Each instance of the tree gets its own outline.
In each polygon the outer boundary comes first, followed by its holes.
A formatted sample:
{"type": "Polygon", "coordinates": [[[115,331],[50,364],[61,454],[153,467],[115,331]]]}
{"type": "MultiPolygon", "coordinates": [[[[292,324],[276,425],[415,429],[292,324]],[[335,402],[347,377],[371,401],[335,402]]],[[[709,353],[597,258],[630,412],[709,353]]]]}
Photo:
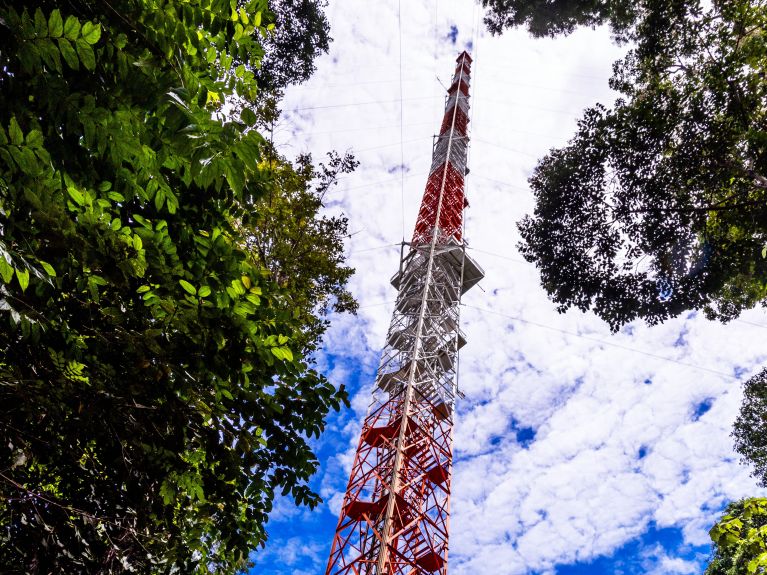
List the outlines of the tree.
{"type": "Polygon", "coordinates": [[[762,487],[767,487],[767,369],[763,369],[760,373],[748,380],[744,385],[744,396],[739,415],[733,427],[733,436],[735,440],[735,449],[743,458],[744,463],[750,463],[754,468],[753,475],[762,487]]]}
{"type": "MultiPolygon", "coordinates": [[[[321,270],[304,269],[298,259],[283,264],[301,275],[301,282],[282,281],[251,246],[267,194],[283,193],[279,174],[292,168],[265,165],[262,138],[255,129],[256,70],[263,52],[261,41],[270,27],[265,0],[195,0],[188,2],[42,0],[30,8],[0,5],[0,397],[0,571],[5,573],[232,572],[246,565],[249,552],[265,541],[264,525],[276,490],[310,506],[320,499],[306,484],[318,464],[306,440],[322,431],[328,411],[346,401],[346,395],[309,367],[304,351],[313,347],[322,330],[311,331],[312,311],[322,307],[327,293],[341,294],[350,270],[342,266],[337,244],[330,245],[321,270]],[[232,118],[222,113],[235,98],[242,113],[232,118]]],[[[308,171],[295,181],[294,195],[312,183],[308,171]]],[[[319,205],[305,205],[302,218],[309,223],[319,205]]],[[[346,230],[338,224],[335,242],[346,230]]]]}
{"type": "Polygon", "coordinates": [[[587,26],[594,27],[609,22],[616,34],[624,33],[635,20],[638,14],[637,3],[626,0],[482,0],[482,6],[489,9],[484,21],[491,33],[500,34],[504,29],[520,26],[526,26],[529,32],[536,37],[554,36],[573,32],[579,26],[587,26]]]}
{"type": "MultiPolygon", "coordinates": [[[[706,7],[694,0],[642,0],[634,4],[633,19],[610,21],[625,28],[623,38],[636,43],[625,58],[615,64],[611,86],[622,94],[611,109],[598,104],[586,112],[569,144],[541,159],[529,182],[536,197],[535,213],[520,222],[523,255],[539,267],[544,287],[562,312],[572,306],[585,310],[592,309],[615,329],[639,316],[652,324],[692,309],[703,309],[708,317],[727,320],[765,300],[767,293],[767,213],[765,206],[767,187],[767,46],[762,32],[767,24],[767,9],[763,2],[715,1],[706,7]]],[[[596,23],[613,16],[622,3],[585,3],[577,18],[555,19],[548,31],[570,30],[569,21],[596,23]]],[[[529,21],[526,12],[511,12],[510,23],[529,21]]],[[[567,1],[555,6],[582,6],[567,1]]],[[[547,15],[545,10],[535,13],[538,19],[547,15]]]]}
{"type": "Polygon", "coordinates": [[[725,514],[709,532],[713,543],[713,558],[704,575],[746,575],[767,573],[767,498],[751,498],[729,504],[725,514]]]}
{"type": "Polygon", "coordinates": [[[317,56],[328,51],[331,39],[329,35],[329,25],[323,10],[328,3],[324,0],[271,0],[269,6],[275,17],[275,27],[263,40],[265,53],[260,69],[255,71],[260,90],[268,92],[278,92],[287,85],[301,83],[309,79],[315,69],[314,62],[317,56]]]}
{"type": "Polygon", "coordinates": [[[291,306],[303,327],[302,337],[294,337],[295,346],[305,355],[312,354],[328,325],[327,314],[331,311],[356,313],[358,304],[344,286],[355,270],[344,266],[343,240],[348,237],[348,219],[344,216],[318,215],[325,194],[337,181],[337,175],[354,171],[358,163],[350,153],[341,156],[334,152],[328,154],[329,163],[314,167],[310,154],[298,156],[294,166],[268,146],[268,155],[272,171],[273,184],[258,209],[242,219],[249,231],[248,242],[258,258],[271,273],[271,278],[291,294],[291,306]]]}

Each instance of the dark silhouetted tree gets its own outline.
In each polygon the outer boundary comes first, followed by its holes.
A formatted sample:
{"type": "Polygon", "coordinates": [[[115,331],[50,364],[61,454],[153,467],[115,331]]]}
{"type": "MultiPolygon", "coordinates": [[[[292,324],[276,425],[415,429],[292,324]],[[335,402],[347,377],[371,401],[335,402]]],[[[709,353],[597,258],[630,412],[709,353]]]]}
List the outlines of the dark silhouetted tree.
{"type": "Polygon", "coordinates": [[[562,311],[572,306],[585,310],[591,309],[615,328],[638,317],[654,324],[692,309],[703,309],[709,317],[727,320],[764,301],[767,293],[767,91],[767,47],[762,33],[767,23],[767,6],[746,1],[713,2],[708,9],[693,1],[644,0],[636,4],[639,17],[626,34],[636,44],[616,66],[610,85],[622,94],[611,109],[598,105],[586,112],[568,146],[553,151],[540,162],[529,182],[537,200],[534,214],[521,221],[523,255],[539,267],[544,287],[562,311]]]}

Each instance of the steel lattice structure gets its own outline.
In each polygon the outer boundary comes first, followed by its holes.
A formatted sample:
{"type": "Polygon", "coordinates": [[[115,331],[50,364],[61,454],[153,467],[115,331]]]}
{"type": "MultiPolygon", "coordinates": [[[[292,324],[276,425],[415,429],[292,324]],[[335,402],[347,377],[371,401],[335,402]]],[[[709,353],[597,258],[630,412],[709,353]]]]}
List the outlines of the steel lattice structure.
{"type": "Polygon", "coordinates": [[[457,386],[458,350],[467,342],[459,328],[459,307],[461,295],[483,278],[483,270],[467,255],[463,238],[464,180],[467,171],[470,65],[471,57],[465,51],[458,57],[455,73],[447,95],[444,119],[433,149],[433,160],[408,253],[401,258],[400,269],[391,280],[398,293],[378,372],[372,402],[364,423],[325,575],[385,575],[447,574],[449,506],[452,465],[452,433],[457,386]]]}

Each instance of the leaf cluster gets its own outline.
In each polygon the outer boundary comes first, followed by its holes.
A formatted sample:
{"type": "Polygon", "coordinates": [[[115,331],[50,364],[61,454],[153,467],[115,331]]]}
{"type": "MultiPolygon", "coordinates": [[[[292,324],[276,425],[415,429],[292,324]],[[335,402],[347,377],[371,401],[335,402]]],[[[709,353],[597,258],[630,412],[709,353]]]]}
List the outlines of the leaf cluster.
{"type": "Polygon", "coordinates": [[[767,297],[767,261],[761,253],[767,242],[767,105],[767,43],[763,31],[767,23],[767,6],[744,0],[711,3],[707,8],[692,0],[643,0],[637,7],[639,16],[627,35],[636,45],[614,68],[611,86],[623,94],[610,109],[599,104],[586,111],[571,142],[541,160],[529,182],[536,197],[535,213],[519,223],[523,239],[521,249],[527,260],[538,264],[545,289],[562,311],[572,306],[584,310],[592,309],[615,329],[638,317],[655,324],[690,309],[703,309],[709,317],[728,320],[767,297]]]}
{"type": "Polygon", "coordinates": [[[269,170],[272,182],[257,211],[245,216],[242,221],[248,232],[248,244],[255,256],[270,273],[271,279],[287,292],[294,315],[304,327],[302,337],[296,340],[296,346],[306,355],[316,350],[320,337],[328,325],[327,315],[330,311],[355,313],[358,305],[345,286],[355,269],[344,265],[344,241],[348,237],[348,219],[343,215],[320,214],[327,191],[337,183],[338,176],[353,171],[358,163],[351,154],[340,155],[334,152],[329,153],[327,162],[314,166],[310,155],[300,155],[293,165],[270,149],[264,168],[269,170]]]}
{"type": "Polygon", "coordinates": [[[595,27],[605,23],[609,23],[616,37],[620,39],[635,21],[639,12],[637,1],[624,0],[482,0],[483,7],[489,8],[484,23],[493,34],[500,34],[504,29],[525,26],[530,34],[536,37],[551,37],[562,34],[571,34],[577,27],[584,26],[595,27]]]}
{"type": "MultiPolygon", "coordinates": [[[[265,525],[275,491],[290,494],[300,504],[315,505],[320,499],[306,484],[318,464],[306,440],[322,431],[329,408],[338,408],[347,396],[307,366],[307,312],[315,296],[298,293],[317,280],[309,270],[298,284],[282,281],[247,245],[253,228],[242,225],[281,184],[264,164],[261,136],[252,128],[257,87],[255,75],[271,25],[265,0],[128,0],[55,2],[43,0],[27,7],[0,6],[0,265],[0,571],[5,573],[184,572],[234,571],[247,565],[249,552],[265,541],[265,525]],[[226,117],[222,111],[233,98],[242,104],[238,117],[226,117]]],[[[343,267],[334,280],[343,284],[349,272],[343,267]]],[[[335,250],[328,265],[341,265],[335,250]]]]}
{"type": "Polygon", "coordinates": [[[289,85],[302,83],[312,75],[315,69],[314,62],[317,56],[327,52],[331,41],[329,24],[323,10],[327,5],[326,0],[271,0],[268,7],[274,15],[275,26],[263,41],[265,53],[259,69],[255,71],[260,90],[267,92],[277,92],[289,85]]]}
{"type": "Polygon", "coordinates": [[[713,543],[713,558],[704,575],[742,575],[763,574],[767,572],[767,498],[751,498],[729,504],[724,515],[709,532],[713,543]]]}
{"type": "Polygon", "coordinates": [[[733,436],[735,440],[735,449],[742,457],[744,462],[753,466],[753,475],[762,487],[767,487],[767,369],[763,369],[760,373],[748,380],[744,385],[744,395],[739,414],[733,426],[733,436]]]}

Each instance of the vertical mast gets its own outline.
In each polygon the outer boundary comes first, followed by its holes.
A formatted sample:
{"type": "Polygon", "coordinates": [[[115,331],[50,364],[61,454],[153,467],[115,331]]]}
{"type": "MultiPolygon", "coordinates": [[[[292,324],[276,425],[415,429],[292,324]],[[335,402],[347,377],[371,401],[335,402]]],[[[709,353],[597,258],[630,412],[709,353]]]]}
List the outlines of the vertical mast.
{"type": "Polygon", "coordinates": [[[371,405],[364,423],[325,575],[378,575],[447,573],[449,499],[452,470],[452,432],[457,384],[458,350],[467,342],[459,328],[460,296],[484,277],[481,269],[466,253],[463,238],[464,180],[467,170],[470,57],[465,51],[459,56],[447,100],[440,133],[434,145],[432,164],[411,243],[391,284],[399,291],[378,372],[371,405]]]}

